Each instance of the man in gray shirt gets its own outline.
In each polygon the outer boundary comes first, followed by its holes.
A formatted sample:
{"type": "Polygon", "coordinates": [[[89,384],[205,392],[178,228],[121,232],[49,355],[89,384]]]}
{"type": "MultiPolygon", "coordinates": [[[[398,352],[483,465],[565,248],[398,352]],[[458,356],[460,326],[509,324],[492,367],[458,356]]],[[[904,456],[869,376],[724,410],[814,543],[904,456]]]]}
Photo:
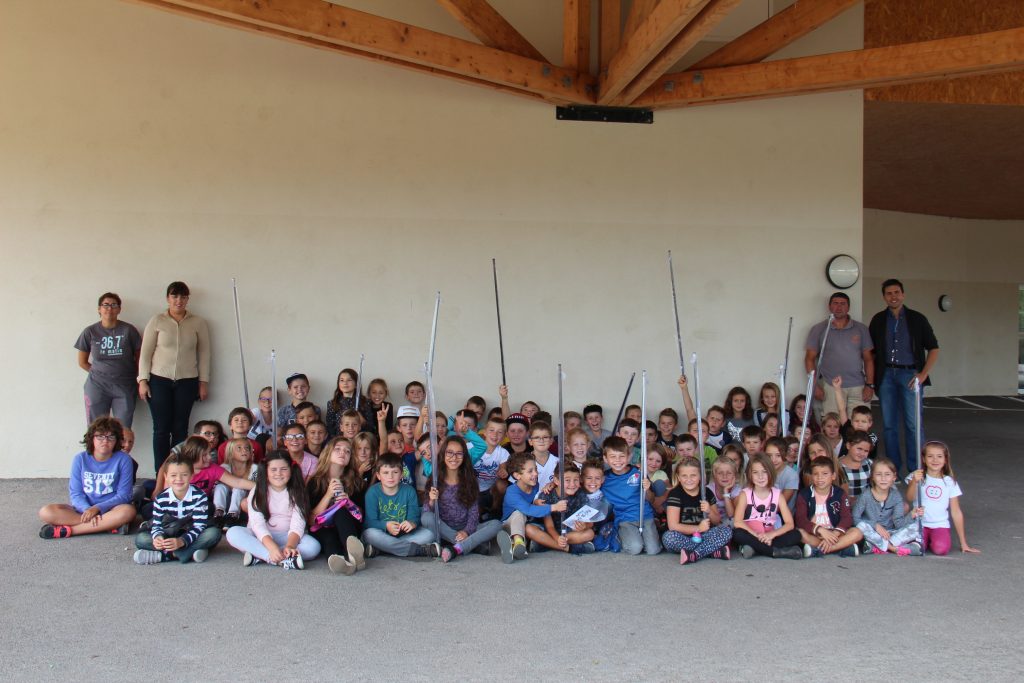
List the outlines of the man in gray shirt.
{"type": "Polygon", "coordinates": [[[849,317],[850,300],[848,295],[842,292],[835,292],[830,296],[828,306],[833,318],[823,353],[821,347],[826,330],[827,320],[812,327],[808,335],[805,347],[805,367],[808,373],[815,369],[821,352],[821,361],[814,392],[814,404],[819,420],[824,413],[838,412],[835,395],[830,386],[832,379],[838,376],[842,376],[842,392],[846,401],[848,413],[855,406],[869,404],[874,392],[874,367],[873,344],[867,326],[849,317]]]}

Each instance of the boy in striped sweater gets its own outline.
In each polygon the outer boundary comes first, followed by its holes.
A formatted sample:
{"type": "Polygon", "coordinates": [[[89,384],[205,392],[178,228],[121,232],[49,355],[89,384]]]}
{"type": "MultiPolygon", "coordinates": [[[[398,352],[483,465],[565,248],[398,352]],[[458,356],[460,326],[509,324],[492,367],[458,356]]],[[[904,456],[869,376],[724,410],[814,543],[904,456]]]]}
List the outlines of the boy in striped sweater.
{"type": "Polygon", "coordinates": [[[136,536],[135,542],[138,549],[134,555],[134,561],[139,565],[155,564],[176,559],[182,563],[190,561],[203,562],[208,556],[208,549],[216,546],[221,537],[220,529],[208,526],[208,499],[205,493],[190,483],[194,468],[192,460],[184,453],[172,453],[164,463],[165,479],[170,486],[155,497],[150,529],[142,531],[136,536]]]}

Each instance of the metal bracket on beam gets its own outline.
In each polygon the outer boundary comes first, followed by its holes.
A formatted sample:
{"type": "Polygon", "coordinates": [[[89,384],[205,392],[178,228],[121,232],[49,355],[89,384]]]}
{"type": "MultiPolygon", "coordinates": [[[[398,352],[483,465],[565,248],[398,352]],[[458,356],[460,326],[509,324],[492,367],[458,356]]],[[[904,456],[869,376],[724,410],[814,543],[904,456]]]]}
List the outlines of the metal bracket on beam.
{"type": "Polygon", "coordinates": [[[585,121],[652,124],[654,120],[653,110],[648,109],[621,107],[591,106],[574,106],[556,106],[556,116],[557,120],[576,121],[585,121]]]}

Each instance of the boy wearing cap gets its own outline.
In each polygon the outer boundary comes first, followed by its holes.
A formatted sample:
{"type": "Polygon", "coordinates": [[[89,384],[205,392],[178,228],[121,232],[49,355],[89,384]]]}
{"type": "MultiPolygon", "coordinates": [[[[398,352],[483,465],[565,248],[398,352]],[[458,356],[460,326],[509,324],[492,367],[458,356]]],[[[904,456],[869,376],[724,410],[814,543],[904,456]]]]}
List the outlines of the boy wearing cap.
{"type": "Polygon", "coordinates": [[[512,455],[516,454],[527,453],[530,449],[528,438],[530,423],[530,419],[521,413],[513,413],[506,418],[507,449],[512,455]]]}
{"type": "MultiPolygon", "coordinates": [[[[307,376],[303,373],[293,373],[286,378],[287,391],[291,398],[291,404],[279,408],[277,420],[277,425],[280,430],[295,422],[297,408],[301,403],[306,402],[310,389],[310,385],[307,376]]],[[[321,412],[319,407],[313,404],[317,419],[321,419],[321,412]]]]}
{"type": "Polygon", "coordinates": [[[398,408],[395,422],[396,430],[402,434],[403,440],[403,452],[402,456],[403,466],[403,483],[415,486],[415,474],[418,462],[418,458],[415,439],[415,428],[420,416],[420,411],[412,405],[403,405],[398,408]]]}

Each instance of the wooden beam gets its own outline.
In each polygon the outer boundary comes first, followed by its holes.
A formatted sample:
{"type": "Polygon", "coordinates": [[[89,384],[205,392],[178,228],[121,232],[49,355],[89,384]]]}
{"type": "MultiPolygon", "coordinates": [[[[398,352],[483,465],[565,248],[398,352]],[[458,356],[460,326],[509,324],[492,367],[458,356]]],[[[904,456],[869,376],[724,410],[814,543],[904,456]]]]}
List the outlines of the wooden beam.
{"type": "Polygon", "coordinates": [[[614,101],[626,86],[674,39],[710,0],[661,0],[631,35],[626,33],[624,42],[609,64],[607,76],[601,79],[597,103],[607,105],[614,101]]]}
{"type": "Polygon", "coordinates": [[[1007,30],[922,42],[704,70],[697,70],[665,75],[635,101],[633,105],[660,109],[884,86],[1024,69],[1024,27],[1007,30]]]}
{"type": "Polygon", "coordinates": [[[582,73],[588,73],[590,69],[590,0],[563,0],[563,67],[572,70],[582,73]]]}
{"type": "Polygon", "coordinates": [[[796,2],[696,63],[690,68],[694,70],[759,62],[818,28],[862,0],[796,0],[796,2]]]}
{"type": "Polygon", "coordinates": [[[498,12],[485,0],[437,0],[437,2],[478,39],[483,45],[540,61],[547,62],[546,58],[498,12]]]}
{"type": "Polygon", "coordinates": [[[619,96],[613,99],[610,104],[618,106],[628,106],[658,79],[663,75],[721,22],[742,0],[711,0],[695,17],[630,84],[623,89],[619,96]]]}
{"type": "Polygon", "coordinates": [[[657,4],[658,0],[632,0],[629,12],[627,16],[625,26],[623,27],[621,35],[628,36],[632,35],[648,16],[657,4]]]}
{"type": "Polygon", "coordinates": [[[285,34],[345,48],[340,51],[375,55],[385,61],[432,73],[443,72],[462,80],[490,83],[499,89],[523,91],[557,103],[593,103],[594,80],[588,76],[542,62],[320,0],[148,0],[131,0],[209,21],[258,31],[281,37],[285,34]]]}
{"type": "Polygon", "coordinates": [[[608,65],[613,55],[618,51],[621,38],[622,25],[621,21],[621,0],[600,0],[599,19],[599,53],[598,57],[599,67],[599,73],[603,76],[607,74],[608,65]]]}

